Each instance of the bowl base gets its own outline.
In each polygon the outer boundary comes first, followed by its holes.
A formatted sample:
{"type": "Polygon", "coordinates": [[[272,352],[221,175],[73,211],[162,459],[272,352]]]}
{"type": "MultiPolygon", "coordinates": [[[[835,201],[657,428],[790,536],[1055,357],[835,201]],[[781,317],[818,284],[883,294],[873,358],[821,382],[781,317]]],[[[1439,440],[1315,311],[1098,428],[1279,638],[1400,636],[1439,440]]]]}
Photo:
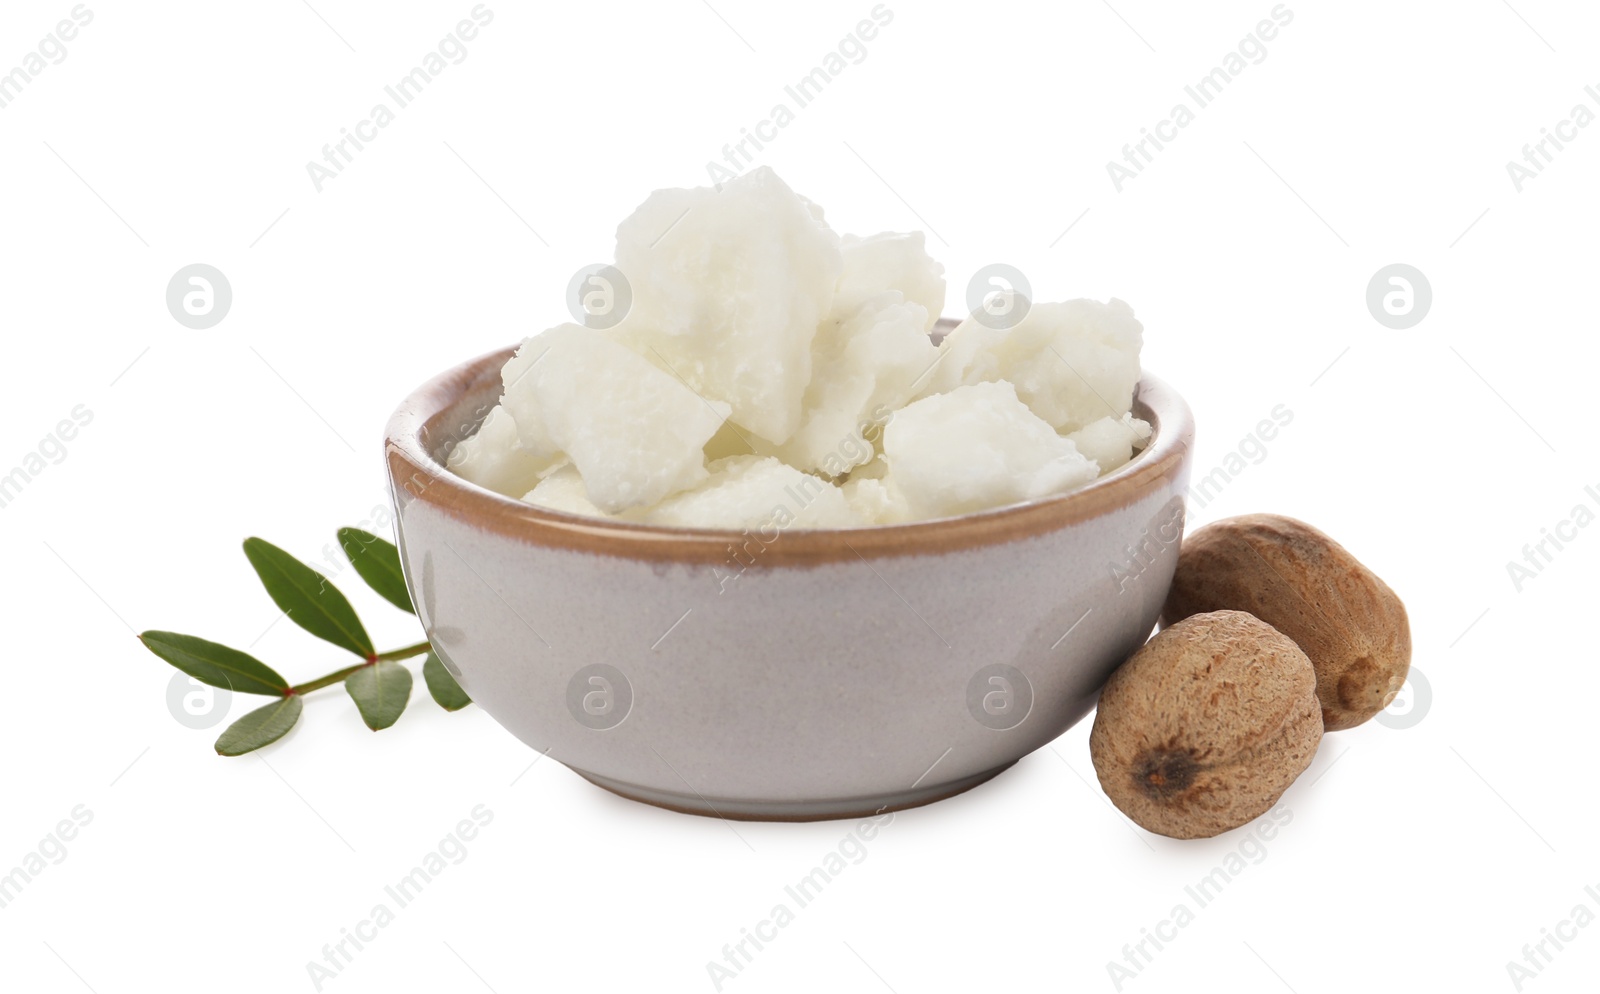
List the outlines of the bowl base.
{"type": "Polygon", "coordinates": [[[957,795],[988,781],[1016,764],[1012,762],[960,779],[888,794],[860,797],[798,801],[766,801],[743,799],[709,798],[699,795],[660,790],[619,781],[571,767],[576,773],[595,785],[622,797],[681,813],[741,821],[802,822],[871,817],[878,814],[918,807],[957,795]]]}

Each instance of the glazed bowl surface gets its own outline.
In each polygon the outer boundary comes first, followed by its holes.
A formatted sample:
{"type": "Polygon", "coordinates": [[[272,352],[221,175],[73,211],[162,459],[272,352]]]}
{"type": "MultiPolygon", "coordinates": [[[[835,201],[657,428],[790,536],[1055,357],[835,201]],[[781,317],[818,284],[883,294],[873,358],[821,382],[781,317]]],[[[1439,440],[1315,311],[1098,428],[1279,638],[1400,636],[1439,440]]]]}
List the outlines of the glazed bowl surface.
{"type": "Polygon", "coordinates": [[[497,403],[507,349],[470,361],[427,382],[402,403],[388,425],[386,448],[403,568],[420,617],[442,660],[477,704],[518,738],[607,790],[676,810],[730,818],[797,820],[860,816],[927,803],[976,786],[1057,737],[1088,713],[1109,673],[1141,645],[1153,629],[1172,579],[1183,523],[1194,423],[1184,400],[1160,379],[1146,374],[1136,391],[1135,414],[1154,425],[1152,441],[1132,462],[1071,494],[956,518],[850,530],[697,530],[626,524],[556,513],[492,493],[447,471],[443,458],[497,403]]]}

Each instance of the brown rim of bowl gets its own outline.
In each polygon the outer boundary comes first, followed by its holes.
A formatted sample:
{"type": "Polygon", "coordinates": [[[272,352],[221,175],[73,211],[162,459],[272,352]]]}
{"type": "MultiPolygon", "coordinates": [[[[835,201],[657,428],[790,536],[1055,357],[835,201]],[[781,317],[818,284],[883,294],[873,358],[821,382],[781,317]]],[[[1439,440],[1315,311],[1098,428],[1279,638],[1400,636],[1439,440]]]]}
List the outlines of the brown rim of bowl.
{"type": "Polygon", "coordinates": [[[393,414],[386,429],[387,464],[395,500],[406,504],[419,499],[464,522],[530,544],[653,562],[730,566],[737,551],[744,565],[773,566],[810,566],[842,561],[940,553],[1016,541],[1088,520],[1131,504],[1183,477],[1193,439],[1193,417],[1184,399],[1163,381],[1146,372],[1136,390],[1134,413],[1154,426],[1152,442],[1128,464],[1082,488],[1067,494],[956,517],[851,529],[769,529],[749,531],[680,528],[608,521],[551,511],[487,490],[452,473],[433,456],[442,433],[453,422],[457,432],[470,432],[499,398],[500,369],[516,349],[512,347],[484,355],[440,374],[414,391],[393,414]]]}

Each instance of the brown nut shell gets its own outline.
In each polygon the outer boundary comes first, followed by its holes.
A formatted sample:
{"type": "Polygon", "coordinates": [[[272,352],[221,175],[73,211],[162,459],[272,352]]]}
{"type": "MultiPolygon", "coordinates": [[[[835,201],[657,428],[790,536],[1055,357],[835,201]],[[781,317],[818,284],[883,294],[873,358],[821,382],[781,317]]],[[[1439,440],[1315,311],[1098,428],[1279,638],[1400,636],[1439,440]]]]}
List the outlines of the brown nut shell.
{"type": "Polygon", "coordinates": [[[1267,811],[1312,761],[1323,733],[1314,669],[1295,642],[1243,611],[1223,611],[1193,616],[1161,631],[1113,674],[1102,693],[1090,739],[1092,759],[1102,787],[1118,809],[1150,832],[1181,839],[1207,838],[1243,825],[1267,811]]]}
{"type": "Polygon", "coordinates": [[[1358,726],[1389,706],[1405,682],[1411,658],[1411,637],[1406,609],[1393,590],[1330,537],[1308,524],[1279,515],[1253,514],[1221,520],[1201,528],[1184,540],[1161,622],[1167,626],[1197,613],[1225,610],[1248,611],[1295,641],[1310,658],[1316,670],[1325,730],[1332,731],[1358,726]]]}

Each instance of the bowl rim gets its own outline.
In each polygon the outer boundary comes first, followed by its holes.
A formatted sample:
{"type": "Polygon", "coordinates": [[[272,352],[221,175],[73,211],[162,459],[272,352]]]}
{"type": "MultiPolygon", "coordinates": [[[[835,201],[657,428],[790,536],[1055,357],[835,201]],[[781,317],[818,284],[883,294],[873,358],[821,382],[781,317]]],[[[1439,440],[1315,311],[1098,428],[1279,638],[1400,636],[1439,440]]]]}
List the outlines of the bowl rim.
{"type": "Polygon", "coordinates": [[[390,417],[385,432],[386,459],[393,501],[401,513],[417,499],[459,521],[528,544],[651,562],[727,566],[736,571],[752,565],[735,554],[741,553],[761,566],[814,566],[843,561],[935,554],[1019,541],[1103,516],[1186,479],[1194,435],[1193,415],[1185,401],[1171,386],[1146,370],[1136,386],[1133,413],[1152,424],[1153,435],[1147,446],[1124,466],[1075,491],[959,516],[847,529],[778,529],[771,539],[766,531],[690,528],[602,520],[546,509],[485,489],[453,473],[434,456],[437,437],[453,419],[457,441],[476,428],[493,404],[479,404],[462,423],[468,400],[500,385],[500,370],[518,345],[487,353],[438,374],[411,392],[390,417]]]}

